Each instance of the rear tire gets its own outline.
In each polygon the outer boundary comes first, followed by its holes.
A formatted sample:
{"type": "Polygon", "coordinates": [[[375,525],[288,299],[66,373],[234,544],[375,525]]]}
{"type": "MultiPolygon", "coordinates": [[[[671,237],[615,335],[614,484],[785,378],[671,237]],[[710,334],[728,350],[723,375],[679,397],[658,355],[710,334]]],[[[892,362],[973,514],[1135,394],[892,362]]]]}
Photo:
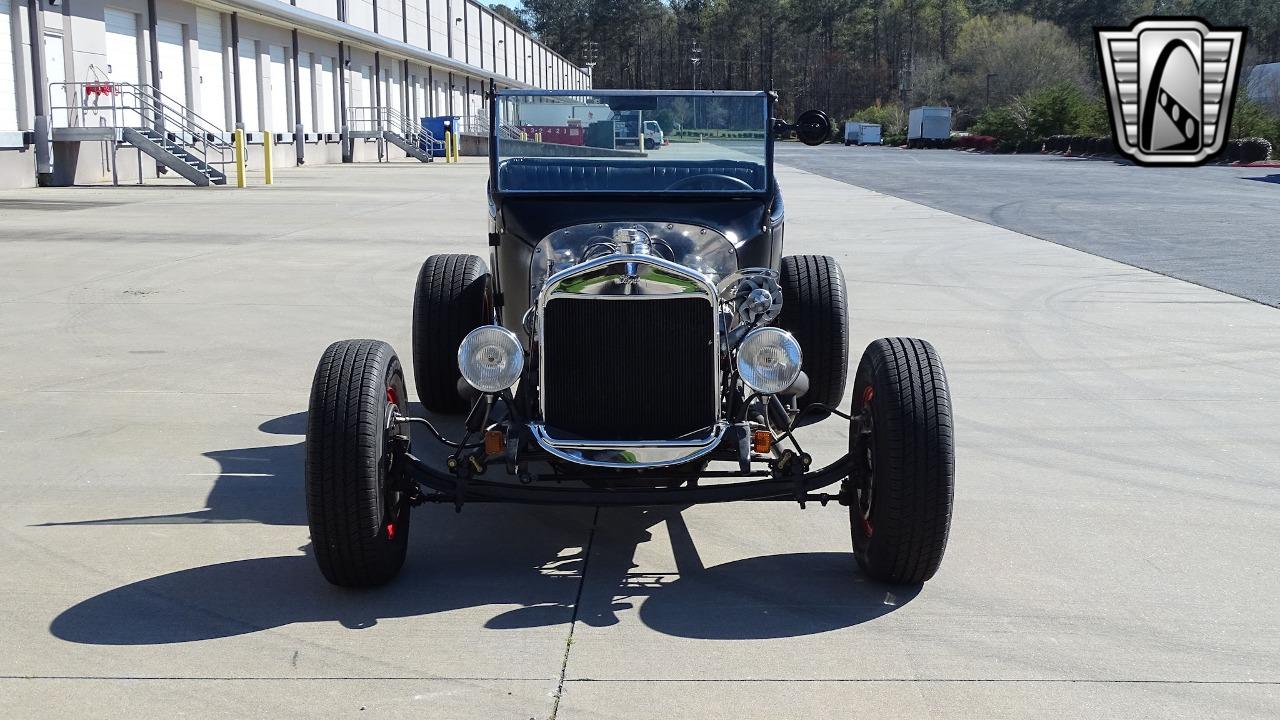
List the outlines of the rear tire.
{"type": "Polygon", "coordinates": [[[397,430],[387,425],[393,405],[402,415],[408,412],[403,371],[393,349],[385,342],[370,340],[346,340],[329,345],[316,369],[309,406],[306,440],[305,481],[308,521],[315,558],[324,577],[336,586],[369,587],[386,583],[397,575],[405,560],[410,514],[392,464],[392,436],[397,430]]]}
{"type": "Polygon", "coordinates": [[[850,436],[851,472],[842,493],[849,503],[852,540],[856,560],[865,573],[876,580],[898,584],[919,584],[933,577],[941,562],[949,535],[954,489],[954,449],[952,416],[948,385],[938,354],[928,342],[908,337],[875,340],[865,351],[855,377],[853,413],[850,436]],[[870,432],[859,433],[859,415],[870,420],[870,432]]]}
{"type": "MultiPolygon", "coordinates": [[[[802,255],[784,257],[781,264],[780,283],[783,293],[783,307],[776,324],[794,335],[800,344],[803,355],[802,369],[808,377],[809,389],[799,400],[800,408],[817,402],[835,408],[842,402],[846,384],[849,356],[849,335],[845,279],[841,267],[834,258],[827,256],[802,255]]],[[[815,411],[805,416],[812,423],[827,415],[815,411]]]]}
{"type": "Polygon", "coordinates": [[[416,286],[413,315],[412,346],[415,383],[419,399],[429,411],[445,414],[459,414],[470,408],[458,392],[460,373],[457,363],[457,353],[460,343],[469,332],[490,321],[492,304],[489,298],[488,276],[484,260],[474,255],[447,254],[429,256],[421,267],[416,286]]]}

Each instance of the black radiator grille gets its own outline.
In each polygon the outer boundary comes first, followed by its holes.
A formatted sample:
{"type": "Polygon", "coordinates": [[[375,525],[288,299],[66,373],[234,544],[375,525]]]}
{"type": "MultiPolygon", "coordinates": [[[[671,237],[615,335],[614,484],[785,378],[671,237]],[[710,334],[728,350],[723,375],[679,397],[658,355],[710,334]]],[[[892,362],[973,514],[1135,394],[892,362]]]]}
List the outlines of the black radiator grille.
{"type": "Polygon", "coordinates": [[[548,301],[543,320],[544,393],[545,421],[557,436],[591,439],[649,440],[678,438],[714,425],[718,382],[713,376],[715,347],[711,305],[706,299],[695,297],[635,300],[559,298],[548,301]]]}

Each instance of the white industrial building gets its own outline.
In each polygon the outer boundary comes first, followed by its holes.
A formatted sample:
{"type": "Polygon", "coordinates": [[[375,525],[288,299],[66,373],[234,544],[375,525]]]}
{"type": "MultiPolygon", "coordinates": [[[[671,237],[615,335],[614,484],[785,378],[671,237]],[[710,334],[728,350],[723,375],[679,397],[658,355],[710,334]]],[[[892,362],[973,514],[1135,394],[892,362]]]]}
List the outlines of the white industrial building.
{"type": "Polygon", "coordinates": [[[386,154],[407,155],[386,140],[416,132],[418,117],[457,116],[463,133],[482,133],[487,123],[486,87],[491,79],[500,87],[589,88],[591,76],[477,2],[463,0],[0,0],[0,187],[138,180],[169,171],[161,156],[170,151],[208,177],[225,157],[232,129],[243,128],[249,140],[251,166],[260,162],[264,136],[271,133],[276,163],[320,163],[376,159],[386,154]]]}

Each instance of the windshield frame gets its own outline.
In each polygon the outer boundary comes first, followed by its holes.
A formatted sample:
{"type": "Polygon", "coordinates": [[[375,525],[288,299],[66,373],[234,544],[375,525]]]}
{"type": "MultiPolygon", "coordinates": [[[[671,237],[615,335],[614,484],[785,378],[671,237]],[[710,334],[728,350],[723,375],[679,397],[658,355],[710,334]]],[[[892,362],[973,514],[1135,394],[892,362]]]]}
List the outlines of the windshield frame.
{"type": "Polygon", "coordinates": [[[631,199],[645,198],[649,199],[716,200],[739,198],[764,199],[771,197],[777,192],[774,174],[774,106],[776,94],[766,91],[732,90],[703,90],[579,89],[560,89],[556,90],[525,88],[495,89],[491,80],[488,113],[489,118],[488,155],[490,176],[488,186],[490,194],[495,198],[510,197],[631,199]],[[765,155],[764,162],[765,184],[762,190],[688,193],[683,191],[538,191],[500,189],[497,182],[499,161],[497,132],[499,99],[509,97],[579,97],[583,96],[640,96],[733,97],[762,98],[765,103],[764,121],[765,155]]]}

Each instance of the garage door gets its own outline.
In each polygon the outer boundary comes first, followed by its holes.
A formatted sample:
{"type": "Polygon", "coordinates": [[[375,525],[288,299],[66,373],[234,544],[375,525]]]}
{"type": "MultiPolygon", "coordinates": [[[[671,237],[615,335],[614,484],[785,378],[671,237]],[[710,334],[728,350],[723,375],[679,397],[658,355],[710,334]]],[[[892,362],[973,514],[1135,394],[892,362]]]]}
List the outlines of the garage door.
{"type": "Polygon", "coordinates": [[[140,75],[139,70],[137,16],[131,12],[106,7],[104,14],[106,33],[106,56],[109,76],[113,82],[138,83],[140,75]]]}
{"type": "Polygon", "coordinates": [[[262,127],[259,109],[259,76],[255,41],[241,38],[237,51],[239,67],[241,98],[241,118],[245,130],[249,132],[261,131],[262,127]]]}
{"type": "Polygon", "coordinates": [[[313,76],[312,57],[309,52],[299,52],[297,62],[298,84],[300,95],[297,102],[298,114],[298,122],[304,126],[304,132],[316,132],[314,123],[313,102],[313,76]]]}
{"type": "Polygon", "coordinates": [[[0,131],[15,131],[19,128],[17,114],[15,72],[13,60],[14,56],[12,41],[12,20],[10,0],[0,0],[0,131]]]}
{"type": "MultiPolygon", "coordinates": [[[[373,106],[372,66],[362,66],[359,70],[359,76],[351,86],[351,101],[350,106],[354,108],[367,108],[373,106]]],[[[359,116],[367,118],[366,114],[359,116]]]]}
{"type": "Polygon", "coordinates": [[[337,120],[338,97],[335,87],[335,73],[336,59],[332,57],[323,57],[321,61],[319,89],[318,87],[319,132],[335,132],[339,130],[337,120]]]}
{"type": "Polygon", "coordinates": [[[220,129],[227,129],[227,103],[225,94],[224,67],[224,50],[221,15],[214,11],[197,8],[198,66],[198,112],[205,119],[220,129]]]}
{"type": "Polygon", "coordinates": [[[270,97],[269,106],[271,114],[264,129],[273,132],[292,132],[292,124],[289,119],[288,106],[290,91],[288,85],[285,61],[286,50],[283,46],[269,45],[269,51],[270,67],[269,67],[267,91],[270,97]]]}
{"type": "MultiPolygon", "coordinates": [[[[106,7],[104,11],[106,64],[107,75],[112,82],[138,84],[140,79],[137,15],[131,12],[106,7]]],[[[124,112],[119,120],[123,125],[134,126],[140,124],[141,120],[137,113],[124,112]]],[[[123,105],[137,106],[137,98],[126,96],[119,98],[119,102],[123,105]]]]}
{"type": "Polygon", "coordinates": [[[185,54],[184,49],[184,30],[180,23],[162,20],[157,23],[156,34],[158,43],[157,47],[161,92],[185,107],[190,104],[187,91],[185,54]]]}
{"type": "Polygon", "coordinates": [[[66,85],[66,69],[64,59],[64,51],[63,34],[46,32],[44,36],[44,54],[46,81],[51,84],[49,88],[50,116],[53,127],[67,127],[71,115],[69,108],[77,103],[75,90],[66,85]]]}

